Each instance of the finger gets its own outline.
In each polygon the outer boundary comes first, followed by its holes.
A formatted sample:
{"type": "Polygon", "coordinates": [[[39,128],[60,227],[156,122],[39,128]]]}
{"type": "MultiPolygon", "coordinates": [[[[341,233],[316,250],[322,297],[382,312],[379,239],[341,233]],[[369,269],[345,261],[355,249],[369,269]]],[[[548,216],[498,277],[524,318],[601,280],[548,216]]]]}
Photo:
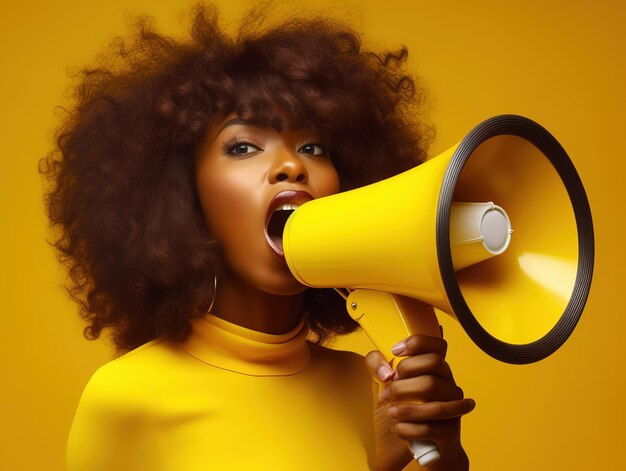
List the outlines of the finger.
{"type": "Polygon", "coordinates": [[[385,388],[381,393],[381,400],[396,400],[448,401],[463,399],[463,390],[453,382],[431,375],[424,375],[416,377],[396,380],[387,384],[385,388]]]}
{"type": "Polygon", "coordinates": [[[438,353],[443,358],[445,358],[447,350],[447,343],[445,339],[438,337],[426,336],[428,335],[415,334],[399,342],[392,347],[392,353],[396,356],[412,356],[427,353],[438,353]]]}
{"type": "Polygon", "coordinates": [[[445,420],[465,415],[472,411],[475,407],[475,402],[471,399],[467,398],[453,401],[438,401],[420,404],[405,402],[400,402],[392,404],[388,409],[389,416],[398,421],[403,422],[419,422],[439,420],[445,420]]]}
{"type": "Polygon", "coordinates": [[[429,374],[448,380],[453,379],[453,375],[449,366],[442,356],[436,353],[426,353],[424,354],[408,357],[400,361],[396,368],[397,375],[393,379],[404,379],[429,374]]]}
{"type": "Polygon", "coordinates": [[[366,366],[372,377],[378,381],[387,382],[393,378],[394,372],[382,353],[378,351],[370,351],[365,358],[366,366]]]}
{"type": "Polygon", "coordinates": [[[426,422],[397,422],[392,425],[391,430],[397,437],[408,441],[417,440],[448,441],[450,436],[458,434],[459,420],[461,419],[457,418],[426,422]]]}

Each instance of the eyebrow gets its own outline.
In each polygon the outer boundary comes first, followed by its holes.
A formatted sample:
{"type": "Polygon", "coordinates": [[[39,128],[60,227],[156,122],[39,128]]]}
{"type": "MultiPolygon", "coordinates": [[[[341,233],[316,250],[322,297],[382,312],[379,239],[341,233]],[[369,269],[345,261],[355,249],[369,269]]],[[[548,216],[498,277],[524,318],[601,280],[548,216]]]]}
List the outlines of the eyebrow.
{"type": "Polygon", "coordinates": [[[234,125],[249,125],[257,127],[268,127],[259,120],[251,119],[233,118],[235,119],[228,120],[220,129],[217,134],[218,136],[226,127],[234,125]]]}

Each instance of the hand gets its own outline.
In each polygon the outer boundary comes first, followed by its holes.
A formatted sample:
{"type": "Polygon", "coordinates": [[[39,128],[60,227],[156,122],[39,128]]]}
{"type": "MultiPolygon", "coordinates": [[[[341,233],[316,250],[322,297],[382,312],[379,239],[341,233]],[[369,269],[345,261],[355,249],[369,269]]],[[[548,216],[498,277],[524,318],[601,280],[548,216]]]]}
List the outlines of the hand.
{"type": "Polygon", "coordinates": [[[460,418],[474,409],[475,405],[474,400],[465,398],[462,389],[456,385],[450,368],[445,359],[447,344],[445,339],[423,335],[414,335],[398,343],[393,349],[394,355],[403,357],[394,372],[380,351],[370,352],[366,358],[366,364],[371,374],[381,385],[379,396],[375,400],[375,422],[378,446],[380,445],[379,461],[384,469],[401,469],[407,461],[407,444],[400,441],[427,440],[435,442],[441,455],[441,459],[425,468],[431,470],[467,470],[470,464],[460,442],[460,418]],[[404,452],[398,448],[399,442],[404,448],[404,452]]]}

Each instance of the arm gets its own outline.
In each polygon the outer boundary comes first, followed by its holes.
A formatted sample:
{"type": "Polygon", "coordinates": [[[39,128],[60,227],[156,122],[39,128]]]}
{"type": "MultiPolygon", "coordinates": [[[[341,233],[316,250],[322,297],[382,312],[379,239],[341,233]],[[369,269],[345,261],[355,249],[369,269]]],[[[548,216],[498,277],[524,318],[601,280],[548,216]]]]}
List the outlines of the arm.
{"type": "Polygon", "coordinates": [[[430,471],[444,470],[448,471],[465,470],[469,469],[469,461],[460,441],[460,417],[474,409],[474,400],[463,398],[463,391],[456,385],[450,368],[445,359],[447,345],[444,339],[423,335],[413,335],[396,346],[393,354],[405,357],[393,371],[381,353],[377,351],[370,352],[365,360],[371,375],[381,386],[374,398],[374,411],[378,461],[382,470],[401,469],[412,459],[406,441],[415,440],[428,440],[436,442],[442,459],[424,468],[430,471]]]}

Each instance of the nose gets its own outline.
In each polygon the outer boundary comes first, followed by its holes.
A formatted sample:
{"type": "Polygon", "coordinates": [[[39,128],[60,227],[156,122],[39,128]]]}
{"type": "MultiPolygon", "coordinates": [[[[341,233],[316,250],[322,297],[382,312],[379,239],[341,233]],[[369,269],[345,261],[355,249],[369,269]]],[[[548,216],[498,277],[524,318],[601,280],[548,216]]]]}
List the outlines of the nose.
{"type": "Polygon", "coordinates": [[[286,150],[279,151],[274,159],[272,168],[269,174],[269,180],[272,184],[280,182],[294,182],[303,183],[307,181],[308,175],[306,167],[298,156],[286,150]]]}

